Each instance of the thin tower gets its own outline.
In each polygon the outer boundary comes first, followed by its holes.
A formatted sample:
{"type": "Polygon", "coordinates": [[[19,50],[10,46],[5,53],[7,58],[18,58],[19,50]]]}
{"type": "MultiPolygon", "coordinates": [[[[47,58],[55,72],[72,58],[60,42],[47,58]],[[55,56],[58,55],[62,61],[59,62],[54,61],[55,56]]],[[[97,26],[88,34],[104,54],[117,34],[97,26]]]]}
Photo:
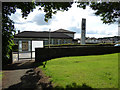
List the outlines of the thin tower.
{"type": "Polygon", "coordinates": [[[86,32],[86,19],[84,18],[82,18],[82,22],[81,27],[82,28],[81,31],[81,44],[84,45],[85,44],[86,32]]]}

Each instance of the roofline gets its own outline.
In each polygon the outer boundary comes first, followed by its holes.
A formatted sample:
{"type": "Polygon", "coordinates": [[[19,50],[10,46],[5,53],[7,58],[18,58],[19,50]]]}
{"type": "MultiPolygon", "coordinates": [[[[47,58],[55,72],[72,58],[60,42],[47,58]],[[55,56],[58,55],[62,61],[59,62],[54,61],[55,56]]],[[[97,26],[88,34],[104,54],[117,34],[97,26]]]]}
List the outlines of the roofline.
{"type": "MultiPolygon", "coordinates": [[[[42,33],[48,33],[50,32],[48,31],[23,31],[21,32],[14,35],[17,35],[21,33],[28,32],[29,32],[42,33]]],[[[75,32],[58,32],[52,31],[50,33],[77,33],[75,32]]]]}
{"type": "MultiPolygon", "coordinates": [[[[48,37],[32,37],[20,36],[14,36],[14,38],[50,38],[48,37]]],[[[64,39],[74,39],[71,37],[49,37],[51,38],[64,39]]]]}
{"type": "MultiPolygon", "coordinates": [[[[21,35],[24,34],[26,32],[27,34],[27,32],[32,34],[33,33],[39,33],[43,34],[41,33],[45,34],[49,34],[50,33],[47,31],[23,31],[19,33],[14,35],[14,38],[49,38],[48,36],[45,36],[47,35],[40,37],[42,36],[33,36],[31,35],[32,36],[21,35]]],[[[56,38],[61,39],[72,39],[74,38],[67,35],[69,37],[63,36],[64,37],[51,36],[50,38],[55,38],[58,39],[56,38]]],[[[54,34],[57,33],[55,34],[59,33],[63,34],[67,32],[49,32],[52,34],[54,34]]],[[[69,33],[76,33],[74,32],[68,32],[69,33]]]]}
{"type": "Polygon", "coordinates": [[[63,29],[62,28],[54,31],[52,32],[57,32],[58,31],[59,33],[59,31],[60,30],[65,30],[67,32],[61,32],[60,33],[77,33],[69,30],[63,29]]]}
{"type": "Polygon", "coordinates": [[[55,33],[77,33],[75,32],[52,32],[55,33]]]}

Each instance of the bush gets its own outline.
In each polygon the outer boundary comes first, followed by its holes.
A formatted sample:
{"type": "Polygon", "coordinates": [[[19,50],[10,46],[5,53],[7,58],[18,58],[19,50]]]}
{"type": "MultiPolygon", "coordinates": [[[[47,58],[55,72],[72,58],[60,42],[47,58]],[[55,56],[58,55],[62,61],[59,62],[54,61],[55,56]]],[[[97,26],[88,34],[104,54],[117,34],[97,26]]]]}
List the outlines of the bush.
{"type": "Polygon", "coordinates": [[[14,45],[12,48],[13,53],[14,52],[18,52],[18,45],[14,45]]]}
{"type": "MultiPolygon", "coordinates": [[[[58,44],[54,45],[50,45],[51,48],[52,47],[72,47],[70,46],[74,47],[78,46],[76,47],[81,46],[114,46],[116,44],[106,43],[100,43],[98,44],[87,44],[83,45],[79,44],[64,44],[56,45],[58,44]]],[[[50,47],[47,45],[43,47],[47,48],[50,47]]]]}

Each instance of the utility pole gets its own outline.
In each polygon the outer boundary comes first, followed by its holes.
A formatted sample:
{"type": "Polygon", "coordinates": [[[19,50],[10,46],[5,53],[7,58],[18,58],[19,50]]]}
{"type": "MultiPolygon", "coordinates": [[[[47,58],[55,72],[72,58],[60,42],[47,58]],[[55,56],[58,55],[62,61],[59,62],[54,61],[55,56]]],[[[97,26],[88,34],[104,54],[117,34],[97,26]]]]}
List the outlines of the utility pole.
{"type": "Polygon", "coordinates": [[[49,29],[49,49],[50,47],[50,33],[51,29],[49,29]]]}

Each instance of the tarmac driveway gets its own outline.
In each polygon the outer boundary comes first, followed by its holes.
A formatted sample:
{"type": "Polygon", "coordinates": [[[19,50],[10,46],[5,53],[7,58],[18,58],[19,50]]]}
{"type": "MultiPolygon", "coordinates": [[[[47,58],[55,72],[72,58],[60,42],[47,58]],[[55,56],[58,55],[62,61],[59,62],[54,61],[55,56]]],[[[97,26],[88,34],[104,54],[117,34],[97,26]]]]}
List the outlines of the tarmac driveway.
{"type": "Polygon", "coordinates": [[[8,88],[10,87],[8,86],[14,85],[21,82],[21,79],[20,79],[24,74],[25,76],[26,71],[30,70],[36,67],[35,65],[34,67],[34,61],[27,61],[29,60],[25,61],[26,60],[19,62],[18,62],[11,65],[6,65],[8,66],[3,67],[3,71],[1,72],[3,72],[2,87],[3,89],[8,88]]]}

